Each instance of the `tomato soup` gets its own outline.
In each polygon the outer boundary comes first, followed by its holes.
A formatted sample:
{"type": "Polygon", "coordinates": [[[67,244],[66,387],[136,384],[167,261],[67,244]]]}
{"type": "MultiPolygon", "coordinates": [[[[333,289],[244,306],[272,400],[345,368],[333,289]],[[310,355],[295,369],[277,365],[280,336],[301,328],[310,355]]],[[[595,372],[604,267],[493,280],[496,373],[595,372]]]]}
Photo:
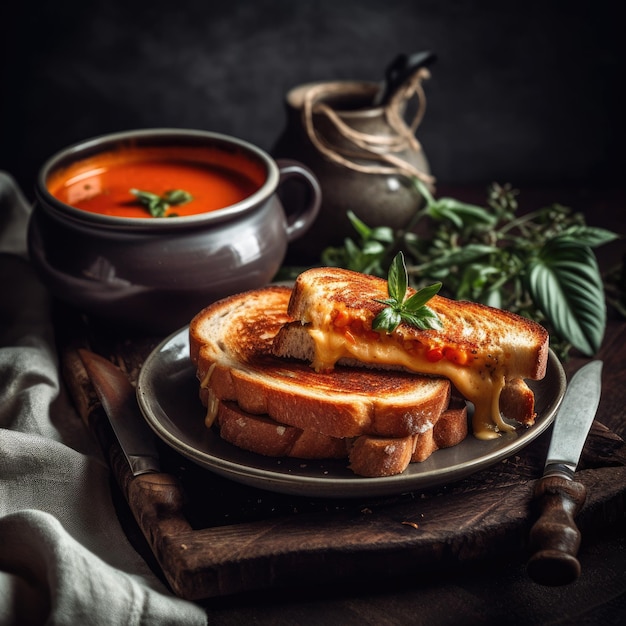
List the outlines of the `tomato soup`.
{"type": "Polygon", "coordinates": [[[161,197],[174,190],[183,190],[191,199],[183,203],[168,207],[163,216],[185,216],[215,211],[240,202],[258,190],[266,180],[266,173],[263,165],[242,154],[213,148],[190,147],[146,147],[126,148],[102,154],[77,162],[62,170],[54,172],[47,181],[47,187],[51,194],[66,204],[89,212],[121,217],[145,218],[151,216],[150,212],[130,190],[136,190],[161,197]]]}

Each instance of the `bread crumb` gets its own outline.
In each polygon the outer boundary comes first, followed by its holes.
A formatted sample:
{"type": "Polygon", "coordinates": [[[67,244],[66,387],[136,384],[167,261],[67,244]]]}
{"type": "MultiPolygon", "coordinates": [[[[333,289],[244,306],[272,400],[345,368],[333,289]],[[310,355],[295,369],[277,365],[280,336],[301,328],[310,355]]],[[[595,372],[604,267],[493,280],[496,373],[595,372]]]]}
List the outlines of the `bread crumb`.
{"type": "Polygon", "coordinates": [[[405,521],[401,522],[403,525],[407,525],[412,527],[416,529],[420,528],[419,527],[417,523],[409,521],[405,521]]]}

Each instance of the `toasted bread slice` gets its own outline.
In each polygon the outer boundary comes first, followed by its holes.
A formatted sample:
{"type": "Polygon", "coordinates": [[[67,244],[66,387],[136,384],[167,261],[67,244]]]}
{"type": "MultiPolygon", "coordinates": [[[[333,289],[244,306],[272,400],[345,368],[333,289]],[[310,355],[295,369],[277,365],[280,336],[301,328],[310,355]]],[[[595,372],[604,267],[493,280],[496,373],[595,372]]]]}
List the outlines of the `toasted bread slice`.
{"type": "Polygon", "coordinates": [[[450,395],[450,383],[447,379],[422,376],[404,372],[390,372],[338,367],[333,371],[315,372],[307,363],[280,359],[272,354],[273,341],[280,328],[291,319],[286,312],[291,292],[288,287],[271,286],[230,297],[215,303],[202,311],[192,320],[189,331],[190,355],[200,381],[200,397],[206,406],[209,423],[216,416],[219,401],[233,401],[247,413],[267,415],[279,423],[340,438],[353,437],[365,434],[402,437],[425,431],[434,424],[448,404],[450,395]]]}
{"type": "Polygon", "coordinates": [[[222,438],[240,448],[266,456],[308,459],[336,459],[349,458],[349,466],[355,474],[370,477],[389,476],[402,473],[411,462],[423,462],[439,449],[456,445],[467,436],[467,410],[465,406],[446,409],[432,427],[419,434],[397,438],[364,435],[351,439],[341,439],[279,423],[266,416],[247,413],[231,402],[219,402],[216,423],[222,438]]]}
{"type": "Polygon", "coordinates": [[[248,413],[244,411],[235,402],[219,402],[216,422],[221,438],[245,450],[272,457],[292,457],[306,459],[346,458],[348,440],[329,436],[308,429],[304,430],[296,427],[278,423],[267,416],[248,413]]]}
{"type": "MultiPolygon", "coordinates": [[[[313,344],[311,362],[317,371],[328,371],[341,362],[353,364],[358,361],[376,368],[402,367],[409,370],[449,378],[463,396],[475,404],[473,423],[474,434],[480,438],[491,438],[512,428],[502,420],[499,407],[499,396],[507,381],[514,379],[540,379],[545,375],[548,353],[548,333],[542,326],[518,315],[472,302],[457,302],[435,295],[427,305],[437,313],[443,324],[443,330],[420,330],[403,322],[390,334],[372,330],[372,321],[384,306],[378,302],[388,297],[386,280],[340,268],[315,268],[304,272],[296,279],[288,309],[289,315],[298,322],[313,344]]],[[[277,338],[274,349],[276,356],[302,358],[303,334],[293,330],[298,324],[290,324],[277,338]]]]}
{"type": "Polygon", "coordinates": [[[356,439],[350,449],[349,457],[351,469],[358,475],[373,477],[380,476],[389,476],[402,473],[410,463],[423,462],[438,450],[457,445],[466,438],[468,432],[467,415],[467,408],[464,404],[455,408],[451,407],[444,411],[433,427],[422,433],[403,438],[388,438],[372,436],[362,436],[356,439]]]}
{"type": "Polygon", "coordinates": [[[411,462],[421,462],[430,456],[433,452],[437,450],[455,446],[465,439],[468,433],[468,412],[466,402],[452,401],[447,410],[443,412],[435,427],[432,432],[432,441],[425,437],[421,437],[417,440],[417,444],[412,456],[411,462]]]}

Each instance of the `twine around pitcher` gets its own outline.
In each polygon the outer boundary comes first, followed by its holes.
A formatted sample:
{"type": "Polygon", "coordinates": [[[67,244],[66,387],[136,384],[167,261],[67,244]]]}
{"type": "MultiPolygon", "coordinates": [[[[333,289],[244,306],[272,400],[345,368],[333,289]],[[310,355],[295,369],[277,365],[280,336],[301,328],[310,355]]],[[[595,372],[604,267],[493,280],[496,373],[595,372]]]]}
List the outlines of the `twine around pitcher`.
{"type": "MultiPolygon", "coordinates": [[[[352,170],[364,173],[388,175],[399,174],[416,177],[426,184],[432,185],[436,179],[431,175],[419,169],[398,155],[405,150],[421,151],[421,145],[415,136],[416,131],[423,118],[426,107],[426,100],[421,81],[431,76],[426,68],[421,68],[398,89],[383,108],[385,118],[392,132],[388,135],[377,135],[358,131],[347,124],[334,109],[323,101],[334,96],[344,95],[344,87],[340,83],[318,84],[308,89],[304,96],[302,109],[303,123],[309,139],[318,151],[334,162],[352,170]],[[344,146],[332,145],[321,134],[315,125],[314,114],[323,115],[333,124],[339,135],[347,141],[348,145],[344,146]],[[411,123],[407,124],[402,113],[404,104],[413,96],[417,96],[418,104],[416,113],[411,123]],[[359,163],[356,159],[372,161],[372,164],[359,163]]],[[[366,95],[368,88],[363,86],[363,95],[366,95]]]]}

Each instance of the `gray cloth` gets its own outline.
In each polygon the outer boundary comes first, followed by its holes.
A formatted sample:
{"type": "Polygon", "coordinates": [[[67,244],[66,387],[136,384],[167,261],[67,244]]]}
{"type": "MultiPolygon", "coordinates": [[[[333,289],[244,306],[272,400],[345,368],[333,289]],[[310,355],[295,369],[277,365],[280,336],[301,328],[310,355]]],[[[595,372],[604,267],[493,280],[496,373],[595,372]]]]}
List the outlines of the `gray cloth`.
{"type": "Polygon", "coordinates": [[[203,608],[173,596],[156,577],[128,541],[118,521],[110,495],[109,471],[92,437],[73,408],[60,382],[48,296],[27,260],[25,236],[30,207],[10,176],[0,172],[0,365],[0,624],[101,625],[139,624],[146,625],[192,625],[208,623],[203,608]]]}

